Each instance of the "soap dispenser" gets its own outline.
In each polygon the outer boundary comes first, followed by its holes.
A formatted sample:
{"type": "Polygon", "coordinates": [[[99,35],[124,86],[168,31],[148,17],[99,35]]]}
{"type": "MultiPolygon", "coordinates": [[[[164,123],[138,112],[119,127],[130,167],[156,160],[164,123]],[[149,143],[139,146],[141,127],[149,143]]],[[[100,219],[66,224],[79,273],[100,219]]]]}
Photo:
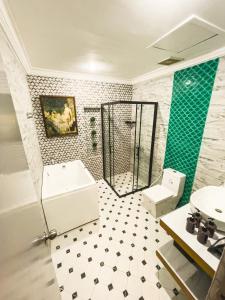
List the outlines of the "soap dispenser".
{"type": "Polygon", "coordinates": [[[193,217],[196,221],[196,228],[199,228],[200,225],[202,220],[202,217],[199,211],[196,212],[192,214],[193,217]]]}
{"type": "Polygon", "coordinates": [[[215,223],[213,218],[208,218],[208,219],[205,224],[205,227],[208,229],[209,233],[209,237],[210,237],[212,238],[217,228],[216,224],[215,223]]]}
{"type": "Polygon", "coordinates": [[[207,228],[204,226],[200,226],[198,230],[197,239],[201,244],[206,244],[209,236],[209,232],[208,228],[207,228]]]}
{"type": "Polygon", "coordinates": [[[193,234],[195,229],[196,223],[196,221],[194,217],[192,216],[187,218],[186,227],[186,231],[193,234]]]}

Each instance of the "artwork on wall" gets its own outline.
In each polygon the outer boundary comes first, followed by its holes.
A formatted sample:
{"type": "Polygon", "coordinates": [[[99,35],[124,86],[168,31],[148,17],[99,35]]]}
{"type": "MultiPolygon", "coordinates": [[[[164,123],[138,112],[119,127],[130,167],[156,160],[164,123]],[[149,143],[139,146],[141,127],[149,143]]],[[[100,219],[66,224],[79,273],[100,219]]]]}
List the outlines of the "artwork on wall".
{"type": "Polygon", "coordinates": [[[77,121],[76,113],[75,98],[70,96],[55,96],[41,95],[40,98],[41,105],[46,134],[47,138],[63,136],[71,134],[78,134],[77,121]]]}

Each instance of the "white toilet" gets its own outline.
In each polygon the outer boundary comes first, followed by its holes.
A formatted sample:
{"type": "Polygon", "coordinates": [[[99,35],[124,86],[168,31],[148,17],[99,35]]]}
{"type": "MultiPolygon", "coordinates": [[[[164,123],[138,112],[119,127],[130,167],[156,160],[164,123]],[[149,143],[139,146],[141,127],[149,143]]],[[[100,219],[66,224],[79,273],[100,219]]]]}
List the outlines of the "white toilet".
{"type": "Polygon", "coordinates": [[[163,176],[161,184],[156,185],[144,190],[143,195],[143,200],[142,205],[156,218],[168,213],[175,209],[181,197],[182,197],[184,188],[186,175],[170,168],[168,168],[163,170],[163,176]]]}

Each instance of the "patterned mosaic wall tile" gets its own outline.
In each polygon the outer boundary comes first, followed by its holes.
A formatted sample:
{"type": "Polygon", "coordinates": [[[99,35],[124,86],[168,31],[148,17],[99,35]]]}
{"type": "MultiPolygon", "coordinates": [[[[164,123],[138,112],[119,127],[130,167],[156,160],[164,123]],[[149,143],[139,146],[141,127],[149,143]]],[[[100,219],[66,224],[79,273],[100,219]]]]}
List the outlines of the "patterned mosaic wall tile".
{"type": "Polygon", "coordinates": [[[216,73],[218,64],[218,58],[199,65],[176,72],[174,76],[172,101],[170,114],[169,127],[164,165],[165,169],[169,167],[186,174],[186,182],[183,196],[179,204],[180,206],[186,204],[189,200],[192,189],[197,163],[206,119],[216,73]]]}
{"type": "MultiPolygon", "coordinates": [[[[225,99],[225,58],[220,58],[209,108],[202,140],[193,188],[195,190],[207,185],[222,185],[225,181],[225,99]]],[[[164,159],[168,127],[173,80],[172,74],[171,75],[135,84],[133,87],[133,100],[148,101],[158,101],[159,105],[157,124],[156,142],[154,154],[153,173],[153,180],[157,178],[161,171],[164,159]]]]}
{"type": "Polygon", "coordinates": [[[209,185],[222,185],[225,181],[225,59],[224,57],[220,59],[216,76],[208,113],[201,147],[198,162],[193,190],[196,190],[204,186],[209,185]]]}
{"type": "Polygon", "coordinates": [[[41,151],[42,157],[44,164],[58,163],[76,159],[81,159],[90,170],[96,179],[102,178],[101,137],[100,136],[101,132],[100,123],[100,112],[94,112],[93,114],[96,118],[96,128],[99,144],[94,152],[90,149],[91,143],[89,129],[91,133],[89,117],[93,115],[89,112],[85,113],[83,108],[88,106],[100,107],[100,104],[104,102],[124,100],[126,101],[130,101],[132,97],[132,85],[106,83],[80,80],[60,78],[46,77],[29,75],[27,78],[32,100],[35,120],[41,151]],[[76,136],[61,137],[48,139],[45,134],[39,98],[40,95],[62,95],[75,96],[77,109],[78,127],[79,134],[76,136]]]}

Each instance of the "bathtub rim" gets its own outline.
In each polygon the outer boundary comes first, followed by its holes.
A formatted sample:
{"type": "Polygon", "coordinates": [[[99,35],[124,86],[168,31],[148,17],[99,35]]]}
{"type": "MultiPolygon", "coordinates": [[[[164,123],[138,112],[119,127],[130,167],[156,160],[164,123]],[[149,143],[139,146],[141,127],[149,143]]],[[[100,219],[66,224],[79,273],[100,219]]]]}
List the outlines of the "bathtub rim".
{"type": "Polygon", "coordinates": [[[94,178],[90,172],[81,160],[72,160],[74,161],[70,161],[57,164],[43,166],[43,171],[42,180],[43,178],[42,185],[42,191],[41,195],[42,197],[42,201],[46,201],[48,200],[55,199],[64,195],[72,194],[73,193],[77,191],[80,191],[84,189],[93,187],[93,186],[97,185],[97,184],[94,178]],[[74,187],[74,186],[69,190],[59,193],[52,195],[46,195],[46,190],[44,194],[43,192],[44,188],[44,184],[46,184],[46,182],[44,182],[44,172],[46,171],[45,167],[47,167],[57,165],[65,165],[68,163],[74,162],[75,161],[79,162],[79,163],[88,177],[90,181],[90,182],[74,187]]]}

